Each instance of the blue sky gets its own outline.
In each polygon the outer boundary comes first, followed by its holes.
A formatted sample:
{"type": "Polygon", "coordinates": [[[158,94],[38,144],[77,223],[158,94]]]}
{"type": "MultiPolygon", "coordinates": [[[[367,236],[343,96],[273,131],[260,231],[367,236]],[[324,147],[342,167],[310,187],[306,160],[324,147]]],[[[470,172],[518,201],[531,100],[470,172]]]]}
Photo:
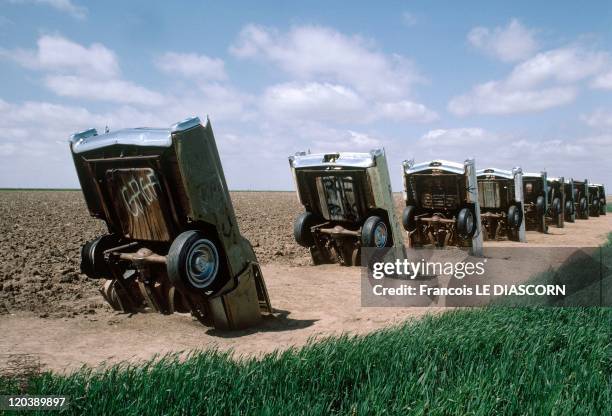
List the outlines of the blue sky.
{"type": "Polygon", "coordinates": [[[400,190],[400,161],[444,158],[459,161],[475,156],[479,167],[494,166],[506,169],[518,165],[531,172],[546,169],[551,176],[586,177],[612,188],[612,24],[612,5],[593,1],[587,5],[570,2],[478,2],[390,1],[372,8],[372,2],[166,2],[124,1],[88,2],[76,0],[0,0],[0,187],[78,187],[66,140],[72,132],[93,126],[99,129],[145,126],[167,126],[191,114],[210,117],[231,189],[293,189],[286,156],[300,150],[325,151],[363,151],[384,146],[389,157],[394,188],[400,190]]]}

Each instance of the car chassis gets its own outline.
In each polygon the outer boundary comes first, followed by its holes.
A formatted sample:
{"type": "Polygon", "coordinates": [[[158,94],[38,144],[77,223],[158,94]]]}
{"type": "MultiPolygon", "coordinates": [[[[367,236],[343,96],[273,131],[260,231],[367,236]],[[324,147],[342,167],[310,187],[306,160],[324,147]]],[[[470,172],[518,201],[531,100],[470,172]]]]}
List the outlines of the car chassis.
{"type": "Polygon", "coordinates": [[[565,178],[563,184],[565,197],[564,210],[564,220],[571,223],[574,223],[576,218],[576,207],[574,198],[575,192],[575,187],[573,178],[565,178]]]}
{"type": "Polygon", "coordinates": [[[81,251],[81,271],[91,278],[104,280],[102,295],[114,309],[128,313],[152,309],[164,314],[189,312],[205,325],[221,329],[235,329],[248,327],[259,323],[262,312],[273,312],[260,268],[250,243],[240,234],[210,122],[202,123],[195,117],[178,123],[168,129],[137,128],[120,130],[99,135],[92,129],[72,135],[70,146],[77,173],[90,214],[106,223],[109,233],[85,244],[81,251]]]}
{"type": "Polygon", "coordinates": [[[594,184],[589,183],[588,188],[589,210],[589,216],[595,217],[599,217],[601,213],[602,204],[602,198],[603,200],[605,205],[605,198],[601,197],[600,192],[600,185],[594,184]]]}
{"type": "Polygon", "coordinates": [[[430,244],[440,247],[448,245],[471,247],[473,253],[477,255],[482,254],[482,240],[480,210],[478,200],[478,188],[474,159],[468,159],[463,163],[435,160],[416,164],[412,161],[404,161],[402,167],[405,205],[402,216],[402,225],[408,233],[411,248],[430,244]]]}
{"type": "Polygon", "coordinates": [[[553,224],[558,228],[564,228],[564,223],[566,215],[565,213],[566,207],[566,199],[567,195],[565,189],[565,181],[563,177],[554,178],[547,178],[547,206],[546,219],[549,224],[553,224]]]}
{"type": "Polygon", "coordinates": [[[347,266],[361,264],[362,248],[368,247],[379,248],[389,248],[397,258],[404,258],[404,247],[398,221],[395,216],[393,198],[385,153],[381,148],[367,153],[343,153],[309,154],[302,152],[289,157],[289,162],[296,186],[297,198],[306,210],[296,218],[294,225],[294,236],[297,243],[309,249],[314,264],[337,263],[347,266]]]}
{"type": "Polygon", "coordinates": [[[481,213],[483,238],[487,240],[494,240],[506,237],[512,240],[526,242],[524,214],[522,171],[519,166],[511,171],[493,168],[482,169],[477,171],[479,201],[481,213]]]}
{"type": "Polygon", "coordinates": [[[525,221],[527,230],[531,229],[544,233],[548,233],[548,227],[546,219],[546,214],[548,209],[547,176],[545,171],[540,173],[524,173],[523,178],[524,203],[525,221]]]}
{"type": "Polygon", "coordinates": [[[590,210],[589,197],[589,186],[588,181],[589,180],[585,179],[582,181],[573,180],[574,190],[573,198],[576,215],[577,219],[588,219],[590,210]]]}

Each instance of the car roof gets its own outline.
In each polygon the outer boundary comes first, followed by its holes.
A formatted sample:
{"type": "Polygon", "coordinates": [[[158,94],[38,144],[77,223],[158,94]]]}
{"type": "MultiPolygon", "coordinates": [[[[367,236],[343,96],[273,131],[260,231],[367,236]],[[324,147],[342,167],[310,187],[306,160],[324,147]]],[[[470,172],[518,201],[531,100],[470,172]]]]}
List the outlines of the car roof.
{"type": "Polygon", "coordinates": [[[542,173],[532,172],[525,172],[523,175],[524,178],[540,178],[542,177],[542,173]]]}
{"type": "MultiPolygon", "coordinates": [[[[199,117],[191,117],[179,122],[168,128],[152,128],[146,127],[122,129],[101,134],[98,134],[96,129],[92,128],[72,135],[70,139],[71,148],[74,153],[80,153],[119,144],[120,145],[128,145],[148,147],[170,147],[172,143],[171,133],[183,131],[201,124],[199,117]]],[[[208,123],[208,117],[205,122],[208,123]]]]}
{"type": "Polygon", "coordinates": [[[495,168],[487,168],[483,169],[477,170],[477,176],[493,175],[501,177],[508,179],[513,179],[514,175],[512,171],[495,168]]]}
{"type": "Polygon", "coordinates": [[[341,167],[351,167],[368,168],[376,165],[376,157],[380,155],[384,155],[384,149],[374,149],[368,153],[346,152],[315,153],[309,154],[302,152],[288,158],[292,167],[298,169],[303,168],[326,167],[334,166],[341,167]]]}
{"type": "Polygon", "coordinates": [[[410,174],[428,170],[433,169],[437,169],[459,174],[464,174],[465,170],[465,164],[463,163],[454,162],[440,159],[417,163],[415,164],[411,164],[405,161],[404,164],[404,170],[406,174],[410,174]]]}

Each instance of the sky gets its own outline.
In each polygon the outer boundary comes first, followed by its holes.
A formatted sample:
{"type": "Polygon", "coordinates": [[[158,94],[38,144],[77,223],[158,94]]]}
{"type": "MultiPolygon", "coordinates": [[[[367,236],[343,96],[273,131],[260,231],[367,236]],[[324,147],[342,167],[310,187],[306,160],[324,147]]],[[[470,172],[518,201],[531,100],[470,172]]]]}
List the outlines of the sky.
{"type": "Polygon", "coordinates": [[[367,151],[384,146],[395,191],[401,190],[401,160],[463,159],[475,157],[477,168],[521,166],[524,171],[547,171],[549,176],[575,177],[612,186],[612,10],[610,2],[521,1],[505,2],[388,1],[375,5],[366,1],[256,2],[148,1],[0,0],[0,187],[68,188],[79,187],[67,141],[72,133],[89,128],[166,127],[189,116],[210,117],[229,187],[244,190],[292,190],[293,184],[287,157],[297,152],[367,151]]]}

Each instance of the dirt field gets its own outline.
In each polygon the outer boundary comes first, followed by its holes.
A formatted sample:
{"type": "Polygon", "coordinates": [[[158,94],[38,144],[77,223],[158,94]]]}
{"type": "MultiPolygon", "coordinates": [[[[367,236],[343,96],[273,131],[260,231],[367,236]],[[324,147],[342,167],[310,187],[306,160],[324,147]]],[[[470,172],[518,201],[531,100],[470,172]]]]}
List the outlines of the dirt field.
{"type": "MultiPolygon", "coordinates": [[[[362,308],[360,296],[360,272],[358,268],[345,268],[334,265],[311,267],[308,252],[294,242],[292,234],[293,219],[302,210],[293,192],[236,192],[232,196],[242,232],[250,240],[261,263],[276,314],[255,330],[230,333],[220,333],[203,327],[187,315],[162,316],[153,313],[132,315],[115,314],[103,301],[98,292],[98,283],[89,280],[79,273],[79,250],[83,243],[105,232],[103,224],[89,217],[80,192],[0,191],[0,365],[10,354],[25,353],[38,357],[46,367],[60,371],[87,364],[149,358],[156,354],[216,346],[223,349],[231,348],[240,354],[255,354],[303,344],[311,337],[326,336],[342,332],[363,333],[436,310],[421,308],[362,308]]],[[[593,246],[601,244],[612,229],[612,214],[567,225],[564,229],[550,228],[550,236],[528,231],[528,240],[532,245],[593,246]]],[[[396,199],[398,212],[403,204],[398,194],[396,199]]]]}

